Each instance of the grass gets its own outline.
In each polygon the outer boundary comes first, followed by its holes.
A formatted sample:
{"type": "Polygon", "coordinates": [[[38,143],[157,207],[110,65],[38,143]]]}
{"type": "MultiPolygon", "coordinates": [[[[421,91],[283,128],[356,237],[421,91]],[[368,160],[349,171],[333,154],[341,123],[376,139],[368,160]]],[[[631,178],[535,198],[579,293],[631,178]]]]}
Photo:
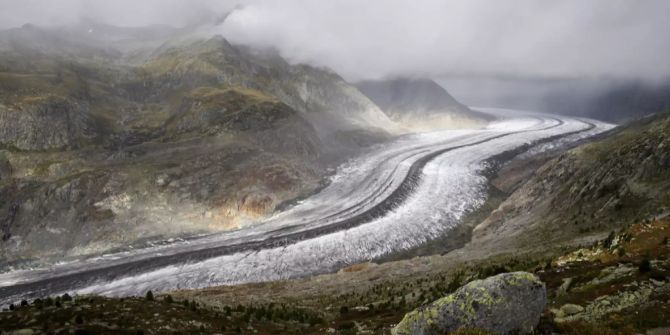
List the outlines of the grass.
{"type": "Polygon", "coordinates": [[[83,296],[72,299],[61,297],[49,297],[13,306],[0,314],[0,323],[4,330],[21,329],[28,328],[46,333],[85,333],[96,334],[103,333],[126,334],[169,334],[173,333],[200,334],[208,333],[235,334],[252,329],[259,334],[288,333],[298,334],[309,328],[317,329],[324,322],[319,315],[310,311],[283,305],[249,306],[239,306],[216,309],[203,306],[196,302],[185,300],[181,301],[173,300],[171,296],[154,297],[148,293],[144,298],[137,297],[116,299],[93,296],[83,296]]]}
{"type": "MultiPolygon", "coordinates": [[[[619,257],[614,246],[603,259],[602,254],[589,260],[561,265],[552,264],[557,258],[509,256],[495,258],[442,272],[414,276],[407,280],[388,279],[341,295],[313,295],[307,299],[291,300],[287,298],[271,302],[237,305],[232,301],[220,301],[217,306],[200,304],[197,300],[189,300],[154,294],[139,298],[76,297],[72,302],[62,302],[59,308],[36,302],[0,314],[0,323],[11,329],[30,327],[52,331],[84,329],[93,333],[114,331],[120,334],[136,334],[139,329],[146,334],[162,333],[207,333],[236,334],[238,329],[243,332],[252,332],[249,327],[261,334],[324,334],[331,329],[337,334],[358,334],[360,329],[371,334],[386,334],[406,313],[423,304],[444,296],[471,280],[486,277],[500,272],[522,270],[534,272],[546,283],[550,302],[548,308],[557,308],[568,302],[584,305],[602,294],[614,294],[633,280],[641,282],[653,277],[653,271],[666,271],[670,269],[652,268],[648,273],[635,271],[632,277],[582,290],[573,289],[597,277],[602,269],[624,262],[634,264],[648,258],[653,260],[670,256],[670,246],[662,243],[670,232],[670,218],[649,223],[638,223],[616,234],[614,240],[628,233],[632,237],[616,246],[627,248],[626,256],[619,257]],[[575,277],[575,285],[563,296],[557,297],[555,292],[566,277],[575,277]],[[81,317],[82,323],[76,323],[76,317],[81,317]]],[[[543,317],[536,333],[579,334],[635,334],[651,328],[665,326],[670,318],[670,307],[666,303],[670,298],[669,294],[655,294],[647,303],[620,312],[607,314],[603,320],[592,322],[578,321],[555,324],[549,311],[543,317]]],[[[462,329],[452,334],[489,334],[475,329],[462,329]]],[[[607,238],[590,248],[602,248],[603,244],[612,243],[611,238],[607,238]]]]}

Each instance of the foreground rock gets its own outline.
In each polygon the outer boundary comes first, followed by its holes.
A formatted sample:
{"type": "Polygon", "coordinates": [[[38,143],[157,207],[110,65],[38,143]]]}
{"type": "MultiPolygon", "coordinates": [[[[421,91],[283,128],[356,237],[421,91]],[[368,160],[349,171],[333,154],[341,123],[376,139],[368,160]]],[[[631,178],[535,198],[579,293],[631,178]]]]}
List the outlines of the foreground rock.
{"type": "Polygon", "coordinates": [[[460,288],[456,292],[407,314],[399,324],[393,330],[393,335],[416,334],[442,334],[452,332],[462,328],[470,328],[504,334],[511,333],[529,333],[538,323],[546,302],[546,291],[544,283],[532,274],[525,272],[515,272],[497,275],[486,279],[473,281],[460,288]]]}

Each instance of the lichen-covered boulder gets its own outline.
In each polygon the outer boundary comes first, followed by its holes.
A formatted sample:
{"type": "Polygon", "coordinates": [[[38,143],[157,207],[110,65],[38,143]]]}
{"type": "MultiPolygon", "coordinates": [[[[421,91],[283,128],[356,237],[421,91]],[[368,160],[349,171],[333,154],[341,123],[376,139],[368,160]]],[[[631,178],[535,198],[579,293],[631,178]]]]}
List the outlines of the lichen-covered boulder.
{"type": "Polygon", "coordinates": [[[546,289],[544,284],[533,274],[525,272],[514,272],[501,274],[482,280],[475,280],[460,288],[455,292],[428,305],[419,308],[405,315],[403,319],[393,330],[392,334],[397,335],[445,334],[463,328],[483,330],[500,334],[517,333],[525,334],[530,332],[538,323],[546,302],[546,289]]]}

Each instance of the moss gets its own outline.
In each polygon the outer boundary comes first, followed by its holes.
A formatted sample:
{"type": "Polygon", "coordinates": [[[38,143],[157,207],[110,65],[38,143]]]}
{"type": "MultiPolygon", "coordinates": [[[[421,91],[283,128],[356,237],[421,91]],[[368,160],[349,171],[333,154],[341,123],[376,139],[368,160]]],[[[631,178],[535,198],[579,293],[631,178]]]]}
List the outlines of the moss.
{"type": "Polygon", "coordinates": [[[36,164],[33,170],[34,175],[42,177],[45,177],[49,175],[49,170],[51,166],[55,164],[60,163],[60,161],[45,160],[40,162],[36,164]]]}
{"type": "Polygon", "coordinates": [[[215,104],[234,99],[244,99],[255,103],[266,102],[280,102],[277,98],[270,96],[258,91],[237,86],[231,86],[229,87],[220,88],[210,87],[200,87],[194,90],[190,93],[190,97],[198,100],[204,103],[215,104]]]}
{"type": "Polygon", "coordinates": [[[461,328],[454,332],[448,334],[451,335],[493,335],[493,333],[482,330],[470,328],[461,328]]]}

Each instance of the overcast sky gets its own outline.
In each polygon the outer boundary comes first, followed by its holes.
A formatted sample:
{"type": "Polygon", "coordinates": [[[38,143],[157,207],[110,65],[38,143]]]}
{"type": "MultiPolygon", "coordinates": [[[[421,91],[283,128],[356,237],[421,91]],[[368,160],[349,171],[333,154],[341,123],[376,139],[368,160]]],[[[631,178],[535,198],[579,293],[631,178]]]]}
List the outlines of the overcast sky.
{"type": "MultiPolygon", "coordinates": [[[[553,78],[606,77],[628,77],[654,79],[670,77],[670,0],[506,0],[418,1],[382,0],[312,1],[308,0],[244,1],[215,32],[220,33],[233,42],[277,48],[289,60],[328,66],[350,80],[402,75],[438,77],[461,76],[532,77],[553,78]]],[[[19,26],[27,22],[43,25],[71,24],[82,17],[94,18],[113,24],[131,26],[161,23],[178,26],[200,21],[201,16],[212,16],[229,11],[236,5],[235,1],[117,0],[113,1],[61,0],[0,0],[0,28],[19,26]]]]}

